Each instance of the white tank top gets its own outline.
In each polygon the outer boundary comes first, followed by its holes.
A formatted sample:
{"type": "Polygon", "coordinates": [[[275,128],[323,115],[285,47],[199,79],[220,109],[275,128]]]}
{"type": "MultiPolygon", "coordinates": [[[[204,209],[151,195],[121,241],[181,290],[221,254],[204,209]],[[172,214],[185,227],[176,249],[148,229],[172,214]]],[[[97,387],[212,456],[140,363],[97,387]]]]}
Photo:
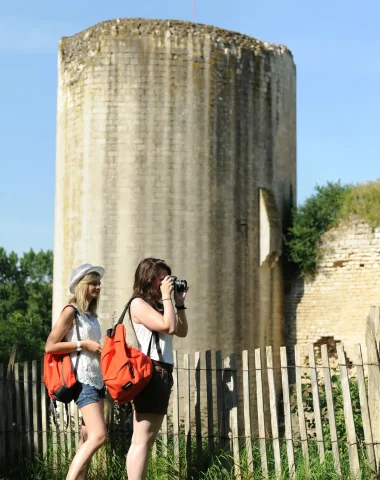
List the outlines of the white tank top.
{"type": "MultiPolygon", "coordinates": [[[[82,383],[93,386],[98,389],[100,389],[104,386],[100,366],[100,355],[84,350],[82,350],[79,356],[77,374],[77,379],[82,383]]],[[[101,331],[99,321],[95,316],[88,314],[88,315],[78,310],[78,314],[76,318],[78,322],[79,332],[81,340],[93,340],[100,343],[101,337],[101,331]]],[[[78,340],[77,333],[77,329],[75,325],[73,325],[66,335],[65,340],[71,342],[78,340]]],[[[77,352],[72,352],[70,354],[73,367],[75,368],[77,352]]]]}
{"type": "MultiPolygon", "coordinates": [[[[156,346],[156,342],[154,336],[153,336],[151,344],[150,359],[158,361],[162,361],[169,364],[174,364],[173,352],[172,345],[172,336],[164,333],[158,333],[159,337],[159,344],[162,352],[163,358],[159,358],[156,346]]],[[[152,336],[152,331],[150,330],[142,324],[138,324],[132,320],[138,343],[138,349],[147,355],[150,340],[152,336]]]]}

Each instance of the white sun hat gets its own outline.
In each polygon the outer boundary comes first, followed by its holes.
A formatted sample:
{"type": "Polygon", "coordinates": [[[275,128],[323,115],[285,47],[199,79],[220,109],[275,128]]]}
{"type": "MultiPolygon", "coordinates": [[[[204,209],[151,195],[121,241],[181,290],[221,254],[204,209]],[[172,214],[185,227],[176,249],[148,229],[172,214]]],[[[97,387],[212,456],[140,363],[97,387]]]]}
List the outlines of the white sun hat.
{"type": "Polygon", "coordinates": [[[75,292],[75,288],[76,286],[83,277],[88,274],[93,272],[98,273],[102,278],[104,274],[104,268],[103,268],[99,266],[93,266],[90,264],[82,264],[82,265],[75,269],[72,274],[71,277],[70,282],[70,286],[69,288],[71,293],[74,294],[75,292]]]}

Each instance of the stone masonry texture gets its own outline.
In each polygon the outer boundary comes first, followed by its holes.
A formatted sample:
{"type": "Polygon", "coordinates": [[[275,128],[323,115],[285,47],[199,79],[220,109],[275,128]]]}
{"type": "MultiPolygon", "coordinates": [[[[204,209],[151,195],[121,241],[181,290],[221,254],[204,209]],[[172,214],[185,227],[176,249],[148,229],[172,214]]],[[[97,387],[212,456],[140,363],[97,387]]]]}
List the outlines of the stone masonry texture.
{"type": "Polygon", "coordinates": [[[175,21],[156,21],[137,19],[123,19],[104,22],[60,42],[58,99],[53,322],[69,297],[68,282],[72,270],[83,262],[105,266],[99,317],[103,332],[117,319],[131,294],[134,272],[139,261],[148,255],[165,259],[178,277],[187,279],[191,287],[188,300],[189,336],[175,341],[178,353],[222,349],[225,354],[251,349],[272,345],[276,354],[284,343],[284,304],[281,264],[260,266],[259,188],[272,192],[281,216],[290,198],[295,198],[296,172],[296,107],[295,66],[289,49],[218,28],[175,21]]]}
{"type": "Polygon", "coordinates": [[[344,344],[348,359],[352,363],[355,344],[361,343],[364,358],[366,362],[366,344],[365,340],[366,318],[372,305],[378,305],[380,298],[380,229],[373,231],[368,224],[358,221],[348,223],[343,223],[324,234],[322,238],[322,262],[318,273],[313,281],[308,282],[298,279],[286,297],[287,345],[300,344],[303,361],[307,359],[307,344],[330,343],[334,355],[334,342],[340,342],[344,344]]]}

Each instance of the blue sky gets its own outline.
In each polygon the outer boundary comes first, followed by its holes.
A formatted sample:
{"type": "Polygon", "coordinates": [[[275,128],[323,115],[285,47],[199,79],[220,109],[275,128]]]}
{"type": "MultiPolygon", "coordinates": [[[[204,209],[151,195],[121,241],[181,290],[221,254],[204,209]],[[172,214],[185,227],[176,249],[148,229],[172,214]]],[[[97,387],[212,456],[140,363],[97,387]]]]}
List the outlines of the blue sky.
{"type": "MultiPolygon", "coordinates": [[[[273,0],[269,2],[253,0],[195,0],[195,21],[241,32],[263,40],[287,45],[293,53],[297,68],[298,203],[311,195],[315,185],[340,179],[344,183],[364,182],[380,178],[380,135],[379,131],[380,97],[380,2],[376,0],[357,2],[350,0],[321,0],[317,2],[273,0]]],[[[126,0],[66,0],[62,2],[47,0],[14,0],[2,3],[0,14],[0,245],[8,251],[14,250],[19,254],[32,248],[36,250],[53,248],[55,164],[55,137],[57,45],[60,37],[74,34],[100,21],[114,18],[133,17],[192,20],[192,0],[142,0],[133,2],[126,0]]]]}

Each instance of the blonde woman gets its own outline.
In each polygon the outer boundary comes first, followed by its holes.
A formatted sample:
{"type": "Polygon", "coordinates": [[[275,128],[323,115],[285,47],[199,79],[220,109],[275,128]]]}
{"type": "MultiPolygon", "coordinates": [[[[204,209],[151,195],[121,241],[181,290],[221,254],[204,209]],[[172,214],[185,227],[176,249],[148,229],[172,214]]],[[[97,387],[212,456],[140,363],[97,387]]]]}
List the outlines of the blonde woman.
{"type": "Polygon", "coordinates": [[[71,463],[66,480],[85,480],[91,459],[94,454],[106,441],[106,427],[103,415],[103,407],[105,395],[105,389],[100,369],[101,337],[101,331],[97,317],[97,313],[102,277],[105,270],[101,267],[94,267],[89,264],[83,264],[72,273],[69,290],[73,294],[69,304],[64,307],[47,340],[45,351],[49,353],[70,353],[74,369],[76,364],[77,355],[79,355],[77,367],[78,391],[75,398],[76,403],[82,414],[83,422],[79,447],[71,463]],[[75,321],[79,329],[80,340],[78,339],[75,321]]]}

